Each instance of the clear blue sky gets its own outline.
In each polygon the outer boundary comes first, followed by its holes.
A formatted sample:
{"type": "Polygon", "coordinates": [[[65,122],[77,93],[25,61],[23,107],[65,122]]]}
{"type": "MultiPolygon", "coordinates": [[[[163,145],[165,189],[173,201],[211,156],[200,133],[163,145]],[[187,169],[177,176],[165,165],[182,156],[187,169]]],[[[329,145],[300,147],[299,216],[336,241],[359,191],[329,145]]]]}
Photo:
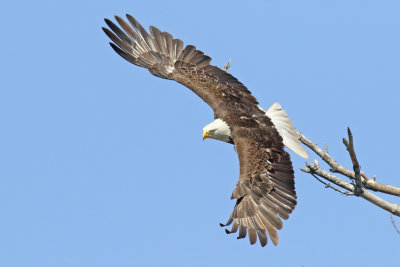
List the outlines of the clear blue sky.
{"type": "MultiPolygon", "coordinates": [[[[270,244],[264,248],[225,234],[218,224],[227,220],[234,206],[230,196],[238,176],[238,160],[232,146],[212,140],[202,142],[202,128],[214,118],[211,109],[190,91],[177,83],[160,79],[125,61],[112,51],[102,30],[103,18],[131,13],[146,27],[154,25],[197,47],[213,58],[213,64],[222,66],[232,58],[231,72],[252,91],[265,109],[277,101],[285,108],[299,130],[320,145],[327,143],[330,153],[347,167],[352,167],[341,140],[349,125],[355,136],[355,143],[362,169],[370,176],[376,174],[378,181],[399,186],[399,156],[400,16],[400,3],[395,1],[253,1],[159,1],[70,1],[8,1],[1,4],[2,41],[0,45],[0,124],[0,266],[307,266],[394,266],[398,264],[400,237],[393,229],[388,213],[360,199],[342,196],[325,188],[310,176],[299,171],[305,160],[292,155],[296,173],[297,207],[280,232],[280,243],[276,248],[270,244]]],[[[310,161],[316,157],[310,152],[310,161]]]]}

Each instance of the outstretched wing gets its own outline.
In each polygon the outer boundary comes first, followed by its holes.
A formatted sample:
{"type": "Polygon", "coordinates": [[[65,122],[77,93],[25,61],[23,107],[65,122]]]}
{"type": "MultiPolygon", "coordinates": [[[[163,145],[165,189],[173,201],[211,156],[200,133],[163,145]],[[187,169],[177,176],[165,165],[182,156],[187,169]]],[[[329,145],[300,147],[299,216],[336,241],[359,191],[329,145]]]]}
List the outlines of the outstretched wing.
{"type": "Polygon", "coordinates": [[[132,16],[126,15],[130,25],[124,20],[117,16],[115,17],[120,27],[119,27],[110,20],[104,19],[110,29],[103,27],[103,30],[114,43],[109,43],[112,47],[121,57],[134,64],[148,69],[152,74],[162,78],[175,80],[189,88],[205,101],[214,111],[216,117],[222,118],[233,112],[245,114],[261,113],[262,111],[258,106],[257,100],[252,96],[250,91],[240,82],[230,74],[215,66],[210,65],[211,58],[191,45],[184,47],[183,42],[178,39],[174,39],[168,32],[162,32],[153,26],[150,26],[150,35],[132,16]]]}
{"type": "Polygon", "coordinates": [[[267,234],[276,246],[279,240],[277,230],[281,229],[283,225],[278,215],[284,219],[288,219],[290,214],[294,209],[297,202],[297,198],[294,185],[294,178],[292,165],[289,154],[283,148],[282,139],[274,128],[268,126],[268,121],[262,118],[258,118],[262,125],[258,128],[244,127],[234,129],[234,140],[240,163],[240,177],[232,195],[232,199],[237,199],[235,207],[226,225],[221,226],[229,225],[233,222],[232,230],[226,230],[227,233],[234,233],[239,229],[239,238],[244,238],[248,232],[251,245],[257,243],[257,234],[263,247],[267,244],[267,234]]]}
{"type": "Polygon", "coordinates": [[[190,89],[214,109],[214,117],[223,119],[232,130],[232,137],[239,155],[240,165],[240,178],[232,196],[238,200],[228,224],[233,223],[233,229],[229,232],[236,232],[239,226],[239,238],[245,237],[247,230],[249,233],[251,244],[255,244],[258,235],[263,246],[267,243],[267,232],[275,245],[278,241],[276,230],[283,227],[278,215],[286,220],[296,204],[296,197],[294,189],[293,172],[289,156],[283,149],[282,139],[270,120],[262,109],[258,107],[258,102],[248,89],[232,75],[210,64],[211,59],[191,45],[184,47],[182,40],[174,39],[168,32],[162,32],[151,25],[149,34],[132,16],[127,15],[128,23],[118,16],[115,17],[120,27],[105,18],[105,22],[110,27],[102,29],[114,43],[109,43],[112,47],[121,57],[134,64],[148,69],[152,74],[162,78],[174,80],[184,85],[190,89]]]}

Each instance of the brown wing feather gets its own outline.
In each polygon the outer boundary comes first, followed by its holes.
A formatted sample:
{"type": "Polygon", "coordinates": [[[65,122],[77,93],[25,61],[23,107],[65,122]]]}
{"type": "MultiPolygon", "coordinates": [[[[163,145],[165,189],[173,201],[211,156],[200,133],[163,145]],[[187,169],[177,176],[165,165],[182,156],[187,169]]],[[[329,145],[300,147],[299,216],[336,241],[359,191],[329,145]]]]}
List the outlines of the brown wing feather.
{"type": "MultiPolygon", "coordinates": [[[[293,170],[289,155],[283,148],[282,139],[274,128],[270,125],[265,124],[257,128],[246,127],[234,128],[233,136],[240,163],[240,175],[239,180],[232,194],[232,198],[237,200],[234,210],[226,225],[233,223],[232,230],[226,233],[235,232],[238,227],[242,229],[248,229],[251,244],[255,243],[255,234],[256,232],[263,247],[267,244],[267,234],[276,246],[279,240],[277,230],[281,229],[283,225],[278,215],[283,219],[287,219],[296,206],[297,198],[294,186],[294,179],[293,170]]],[[[238,238],[242,238],[246,235],[242,232],[238,238]]]]}
{"type": "Polygon", "coordinates": [[[106,23],[111,30],[103,28],[105,32],[115,44],[111,44],[112,48],[122,57],[128,61],[139,66],[147,68],[151,73],[159,77],[167,79],[172,79],[188,87],[210,105],[215,113],[215,117],[223,118],[234,111],[243,115],[256,113],[260,114],[263,112],[257,107],[258,103],[249,90],[240,82],[230,74],[215,66],[210,65],[211,58],[191,45],[189,45],[183,48],[183,42],[178,39],[174,39],[169,33],[163,32],[152,26],[150,28],[150,34],[144,29],[136,19],[129,15],[126,15],[131,26],[121,18],[116,15],[116,19],[121,28],[109,20],[105,18],[106,23]]]}

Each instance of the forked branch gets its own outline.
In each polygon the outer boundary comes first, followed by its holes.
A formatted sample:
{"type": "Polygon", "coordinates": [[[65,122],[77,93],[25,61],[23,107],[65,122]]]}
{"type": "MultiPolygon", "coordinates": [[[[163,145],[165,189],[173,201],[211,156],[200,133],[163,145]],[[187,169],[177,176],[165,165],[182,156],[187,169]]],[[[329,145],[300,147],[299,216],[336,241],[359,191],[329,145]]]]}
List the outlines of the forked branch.
{"type": "Polygon", "coordinates": [[[358,196],[387,211],[395,215],[400,217],[400,206],[396,203],[390,203],[375,195],[369,191],[367,189],[397,196],[400,196],[400,188],[398,187],[375,182],[375,178],[371,179],[366,176],[361,170],[354,147],[353,136],[349,128],[348,129],[348,140],[343,137],[343,142],[350,156],[353,166],[353,171],[347,169],[335,161],[329,154],[326,148],[323,151],[321,148],[301,134],[300,141],[312,150],[331,167],[331,173],[326,171],[321,168],[316,160],[315,160],[314,164],[307,162],[306,164],[306,168],[301,169],[303,172],[310,173],[327,187],[331,188],[345,195],[353,195],[358,196]],[[333,173],[338,173],[348,177],[351,181],[350,183],[332,174],[333,173]],[[344,191],[337,188],[328,183],[323,182],[319,177],[322,178],[348,191],[344,191]]]}

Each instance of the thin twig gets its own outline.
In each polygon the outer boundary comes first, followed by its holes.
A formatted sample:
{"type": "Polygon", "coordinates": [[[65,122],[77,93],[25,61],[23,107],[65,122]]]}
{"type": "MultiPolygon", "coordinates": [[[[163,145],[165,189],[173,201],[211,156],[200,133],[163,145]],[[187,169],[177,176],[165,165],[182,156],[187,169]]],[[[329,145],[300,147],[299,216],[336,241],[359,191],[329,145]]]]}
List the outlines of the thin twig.
{"type": "Polygon", "coordinates": [[[314,164],[307,162],[306,163],[307,168],[305,169],[300,169],[306,173],[310,173],[315,174],[327,180],[332,183],[349,191],[352,192],[354,191],[354,185],[343,180],[328,172],[324,170],[319,166],[317,161],[316,160],[314,164]]]}
{"type": "Polygon", "coordinates": [[[339,189],[335,187],[328,183],[326,183],[322,180],[318,178],[315,174],[311,173],[311,174],[314,178],[320,182],[325,185],[325,188],[330,188],[346,196],[350,196],[355,194],[347,192],[346,192],[339,189]]]}
{"type": "Polygon", "coordinates": [[[395,222],[392,216],[390,216],[392,224],[398,234],[400,235],[400,231],[397,227],[395,222]]]}
{"type": "Polygon", "coordinates": [[[224,66],[225,71],[228,73],[229,73],[229,69],[231,65],[231,59],[229,59],[228,64],[227,62],[224,66]]]}

